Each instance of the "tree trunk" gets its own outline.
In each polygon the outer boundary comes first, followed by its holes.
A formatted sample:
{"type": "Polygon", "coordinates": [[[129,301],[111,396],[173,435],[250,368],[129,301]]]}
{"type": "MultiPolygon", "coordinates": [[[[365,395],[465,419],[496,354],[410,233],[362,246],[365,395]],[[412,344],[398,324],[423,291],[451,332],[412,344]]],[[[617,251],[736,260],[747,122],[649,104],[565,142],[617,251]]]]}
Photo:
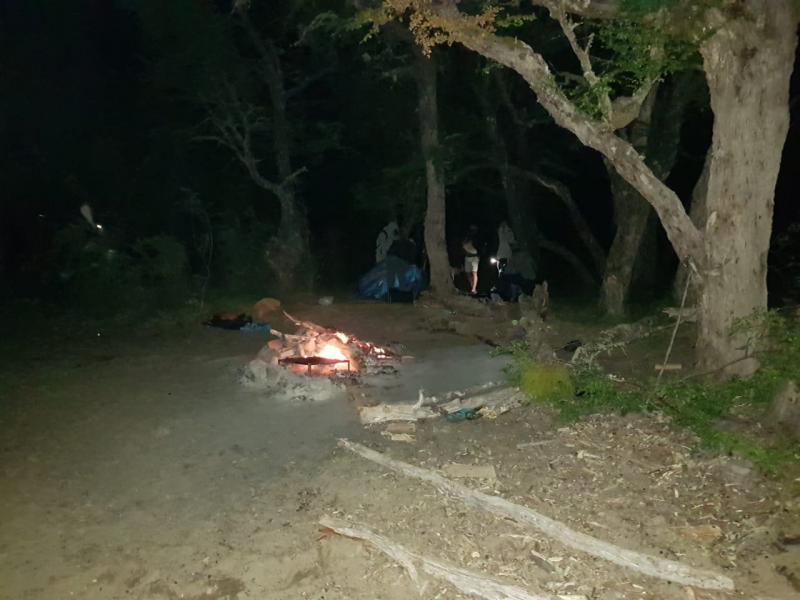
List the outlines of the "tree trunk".
{"type": "Polygon", "coordinates": [[[429,57],[424,56],[417,46],[413,44],[413,50],[415,55],[414,70],[418,91],[418,112],[422,152],[425,163],[427,190],[427,207],[425,221],[424,239],[430,267],[430,284],[432,292],[440,297],[454,293],[446,241],[446,208],[445,179],[441,162],[438,128],[437,83],[436,64],[434,54],[429,57]]]}
{"type": "Polygon", "coordinates": [[[701,368],[718,368],[738,360],[723,370],[725,375],[749,376],[757,367],[757,360],[746,357],[750,349],[746,332],[732,333],[736,321],[767,309],[767,260],[772,224],[774,192],[789,124],[789,84],[795,57],[798,15],[793,0],[749,0],[740,16],[720,23],[714,34],[701,48],[715,121],[708,181],[704,248],[707,268],[700,286],[698,356],[701,368]]]}
{"type": "Polygon", "coordinates": [[[283,72],[278,51],[271,40],[262,38],[251,22],[246,11],[241,11],[240,15],[245,29],[260,56],[261,76],[268,91],[270,100],[273,150],[280,189],[276,192],[282,210],[277,234],[271,241],[267,250],[267,261],[274,272],[281,290],[309,289],[313,281],[313,268],[308,223],[305,208],[297,197],[294,178],[299,174],[292,170],[292,134],[287,112],[287,101],[283,72]]]}
{"type": "MultiPolygon", "coordinates": [[[[642,247],[648,230],[648,225],[652,223],[653,211],[645,198],[619,175],[611,163],[606,160],[612,192],[614,216],[617,230],[609,252],[601,292],[601,304],[608,315],[622,316],[633,284],[637,260],[641,258],[642,247]]],[[[689,72],[677,76],[674,80],[652,89],[637,118],[627,129],[627,134],[633,147],[645,155],[646,162],[656,176],[663,181],[668,177],[675,163],[680,140],[680,132],[686,107],[696,93],[698,80],[694,73],[689,72]]]]}
{"type": "Polygon", "coordinates": [[[651,209],[638,192],[623,179],[611,166],[607,164],[613,202],[613,209],[617,229],[607,257],[605,270],[601,287],[601,304],[605,313],[611,316],[620,317],[624,315],[633,275],[634,266],[645,231],[651,209]]]}
{"type": "MultiPolygon", "coordinates": [[[[621,177],[607,158],[604,162],[609,176],[616,231],[606,262],[601,289],[601,303],[606,314],[617,317],[624,315],[626,302],[630,291],[635,263],[645,230],[651,209],[649,205],[631,185],[621,177]]],[[[640,114],[621,136],[628,137],[633,147],[639,152],[646,153],[658,88],[654,87],[642,107],[640,114]]]]}
{"type": "MultiPolygon", "coordinates": [[[[690,216],[698,228],[702,228],[706,222],[706,201],[708,188],[709,170],[711,159],[711,152],[710,148],[705,158],[703,168],[692,192],[690,208],[690,216]]],[[[678,303],[682,300],[687,278],[689,274],[689,267],[685,264],[679,264],[673,285],[673,297],[678,303]]],[[[699,283],[696,275],[690,284],[685,305],[690,306],[698,304],[697,288],[699,283]]]]}

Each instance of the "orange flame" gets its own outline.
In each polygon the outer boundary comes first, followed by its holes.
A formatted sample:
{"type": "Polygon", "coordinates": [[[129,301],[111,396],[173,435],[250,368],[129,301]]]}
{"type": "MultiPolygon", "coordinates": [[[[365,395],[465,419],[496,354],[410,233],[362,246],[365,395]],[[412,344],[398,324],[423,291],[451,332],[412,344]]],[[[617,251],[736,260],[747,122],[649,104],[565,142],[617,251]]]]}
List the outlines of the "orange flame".
{"type": "MultiPolygon", "coordinates": [[[[341,349],[334,345],[330,344],[326,344],[317,352],[317,356],[324,358],[345,361],[349,360],[349,357],[345,355],[341,349]]],[[[334,368],[345,368],[345,365],[335,365],[334,368]]]]}

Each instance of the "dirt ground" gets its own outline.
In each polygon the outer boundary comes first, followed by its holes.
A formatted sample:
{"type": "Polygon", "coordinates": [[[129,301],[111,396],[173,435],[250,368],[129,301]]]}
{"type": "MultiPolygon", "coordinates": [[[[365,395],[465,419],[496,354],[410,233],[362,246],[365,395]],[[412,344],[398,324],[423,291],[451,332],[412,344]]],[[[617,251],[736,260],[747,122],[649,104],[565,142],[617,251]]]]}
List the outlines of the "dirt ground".
{"type": "MultiPolygon", "coordinates": [[[[420,595],[399,565],[363,542],[320,534],[318,521],[324,514],[346,519],[380,532],[410,550],[524,587],[531,593],[570,600],[654,599],[675,600],[738,598],[769,600],[800,598],[800,503],[797,482],[766,479],[743,461],[698,452],[696,440],[657,417],[596,416],[565,427],[541,406],[515,410],[497,418],[457,423],[435,420],[419,425],[413,445],[389,441],[376,429],[363,429],[346,394],[326,401],[283,402],[239,383],[238,372],[265,342],[262,335],[197,328],[167,335],[97,335],[35,350],[19,349],[26,364],[10,362],[14,382],[0,402],[0,599],[136,599],[243,600],[247,599],[382,600],[466,598],[441,581],[431,580],[420,595]],[[520,524],[446,498],[429,485],[394,474],[336,446],[343,436],[415,465],[437,470],[450,463],[494,466],[496,481],[464,480],[465,484],[529,507],[578,530],[619,545],[721,572],[736,581],[735,593],[692,589],[644,576],[574,550],[520,524]]],[[[497,376],[501,366],[475,336],[430,331],[432,307],[338,302],[330,307],[292,306],[297,315],[380,343],[399,342],[416,358],[413,366],[384,388],[386,399],[402,399],[414,389],[478,383],[497,376]]],[[[625,376],[654,366],[664,349],[663,337],[611,358],[608,367],[625,376]]],[[[551,333],[553,345],[596,334],[600,326],[553,320],[551,333]]],[[[501,328],[514,315],[503,313],[487,328],[501,328]]],[[[676,357],[687,356],[689,340],[681,338],[676,357]]]]}

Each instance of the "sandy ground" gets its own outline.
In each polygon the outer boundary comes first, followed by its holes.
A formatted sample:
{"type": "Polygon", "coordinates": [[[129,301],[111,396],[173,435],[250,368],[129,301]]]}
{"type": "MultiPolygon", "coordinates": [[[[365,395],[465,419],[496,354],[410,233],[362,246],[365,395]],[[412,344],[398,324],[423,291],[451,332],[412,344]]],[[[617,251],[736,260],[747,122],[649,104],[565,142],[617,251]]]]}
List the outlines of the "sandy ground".
{"type": "MultiPolygon", "coordinates": [[[[323,402],[281,402],[238,383],[237,372],[264,344],[260,336],[197,328],[179,335],[142,337],[132,340],[102,336],[64,352],[50,347],[3,400],[0,415],[0,599],[109,598],[219,600],[310,598],[318,600],[418,598],[407,576],[395,563],[367,545],[337,536],[320,538],[317,522],[324,513],[360,522],[415,550],[525,587],[533,593],[588,599],[797,598],[798,547],[780,542],[800,533],[800,503],[783,484],[765,479],[743,462],[695,453],[695,441],[654,418],[597,417],[563,428],[543,409],[527,408],[490,420],[459,423],[431,422],[419,427],[416,444],[396,444],[360,426],[346,395],[323,402]],[[520,525],[446,499],[424,484],[398,476],[336,447],[338,437],[352,438],[411,463],[436,470],[451,462],[495,466],[498,481],[466,483],[557,518],[582,531],[628,547],[714,569],[735,579],[739,591],[727,594],[690,589],[635,574],[570,549],[520,525]]],[[[416,359],[399,378],[384,383],[381,393],[386,400],[404,399],[421,386],[432,392],[495,379],[502,365],[474,340],[424,329],[420,309],[403,305],[339,305],[298,309],[297,315],[380,342],[401,342],[416,359]]],[[[444,583],[430,582],[422,598],[464,598],[444,583]]]]}

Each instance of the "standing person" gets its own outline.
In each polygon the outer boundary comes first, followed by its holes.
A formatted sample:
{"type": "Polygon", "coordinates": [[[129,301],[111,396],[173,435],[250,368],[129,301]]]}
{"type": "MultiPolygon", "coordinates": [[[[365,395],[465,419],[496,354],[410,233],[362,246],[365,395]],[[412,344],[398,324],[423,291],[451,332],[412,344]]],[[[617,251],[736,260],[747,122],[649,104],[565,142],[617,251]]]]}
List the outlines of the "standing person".
{"type": "Polygon", "coordinates": [[[506,221],[503,221],[499,226],[497,231],[498,239],[498,246],[496,254],[497,261],[508,261],[512,258],[513,247],[516,243],[514,232],[506,221]]]}
{"type": "Polygon", "coordinates": [[[397,222],[393,220],[383,228],[377,236],[375,250],[375,256],[376,264],[385,260],[392,245],[399,237],[400,230],[397,222]]]}
{"type": "Polygon", "coordinates": [[[473,225],[470,228],[462,243],[462,247],[465,253],[464,266],[465,273],[467,277],[470,288],[470,294],[477,294],[478,272],[480,259],[477,247],[477,227],[473,225]]]}

